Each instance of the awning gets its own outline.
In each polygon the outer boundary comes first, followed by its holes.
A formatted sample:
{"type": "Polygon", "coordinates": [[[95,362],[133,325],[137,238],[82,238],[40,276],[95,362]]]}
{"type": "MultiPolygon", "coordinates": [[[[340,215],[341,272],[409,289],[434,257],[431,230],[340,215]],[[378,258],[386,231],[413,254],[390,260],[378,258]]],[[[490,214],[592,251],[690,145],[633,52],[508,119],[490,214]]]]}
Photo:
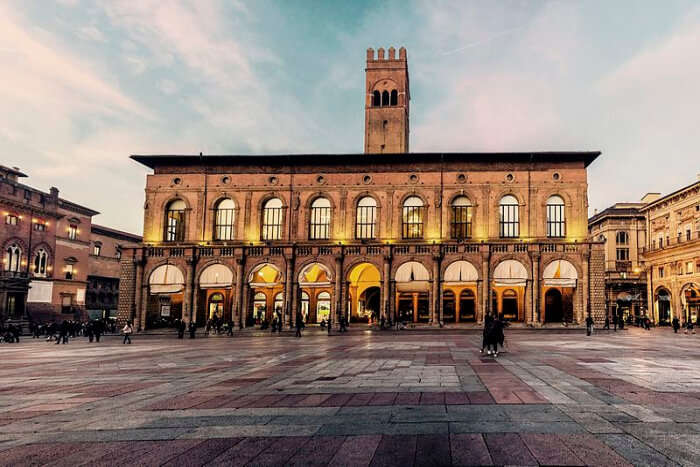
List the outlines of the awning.
{"type": "Polygon", "coordinates": [[[478,274],[476,268],[470,263],[463,260],[452,262],[447,268],[446,268],[443,279],[444,284],[453,285],[468,283],[475,283],[478,279],[478,274]]]}
{"type": "Polygon", "coordinates": [[[415,292],[428,291],[430,277],[427,269],[420,263],[414,261],[410,261],[403,264],[399,267],[395,275],[396,287],[398,291],[411,292],[415,292]]]}
{"type": "Polygon", "coordinates": [[[494,271],[494,285],[499,286],[525,286],[527,281],[528,274],[524,265],[518,261],[514,260],[505,260],[498,264],[494,271]]]}
{"type": "Polygon", "coordinates": [[[150,290],[152,294],[171,294],[181,292],[184,288],[184,284],[185,282],[183,273],[175,265],[166,264],[158,267],[152,272],[149,281],[150,290]]]}
{"type": "Polygon", "coordinates": [[[233,277],[232,271],[226,266],[222,264],[213,264],[204,269],[204,270],[201,274],[199,284],[200,288],[204,289],[213,288],[228,288],[232,287],[233,277]]]}
{"type": "Polygon", "coordinates": [[[543,271],[543,281],[545,286],[572,287],[576,287],[578,275],[574,265],[565,260],[555,260],[548,264],[543,271]]]}

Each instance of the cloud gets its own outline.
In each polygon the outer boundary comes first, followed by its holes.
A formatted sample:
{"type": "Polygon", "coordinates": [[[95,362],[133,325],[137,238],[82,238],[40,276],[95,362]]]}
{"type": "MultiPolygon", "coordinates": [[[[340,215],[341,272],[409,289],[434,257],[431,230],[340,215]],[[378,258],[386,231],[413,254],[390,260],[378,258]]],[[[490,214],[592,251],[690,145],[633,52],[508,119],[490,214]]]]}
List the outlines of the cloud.
{"type": "Polygon", "coordinates": [[[86,40],[90,40],[98,42],[105,42],[106,40],[102,32],[94,25],[86,26],[80,28],[76,33],[79,38],[86,40]]]}

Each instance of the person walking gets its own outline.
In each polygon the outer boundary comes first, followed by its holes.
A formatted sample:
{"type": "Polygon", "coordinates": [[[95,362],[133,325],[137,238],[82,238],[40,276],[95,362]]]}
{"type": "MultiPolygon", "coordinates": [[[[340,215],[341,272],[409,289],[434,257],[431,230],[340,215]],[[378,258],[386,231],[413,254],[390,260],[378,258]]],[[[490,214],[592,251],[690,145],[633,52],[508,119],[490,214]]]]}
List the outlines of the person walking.
{"type": "Polygon", "coordinates": [[[103,327],[104,325],[102,320],[98,320],[93,323],[93,330],[95,338],[96,343],[100,343],[100,338],[102,334],[104,331],[103,327]]]}
{"type": "Polygon", "coordinates": [[[127,343],[128,340],[128,344],[131,344],[131,337],[130,337],[133,332],[133,329],[131,321],[127,321],[127,322],[123,328],[122,331],[124,335],[123,345],[127,343]]]}
{"type": "MultiPolygon", "coordinates": [[[[484,328],[482,334],[482,346],[479,353],[483,353],[486,348],[488,344],[488,336],[493,322],[493,318],[491,314],[487,314],[484,321],[484,328]]],[[[487,352],[490,354],[490,351],[487,352]]]]}
{"type": "Polygon", "coordinates": [[[304,326],[303,318],[301,314],[302,313],[297,313],[296,320],[296,330],[295,337],[301,338],[302,336],[301,330],[305,327],[304,326]]]}
{"type": "Polygon", "coordinates": [[[609,316],[606,315],[606,316],[603,329],[608,330],[609,332],[610,328],[610,321],[609,316]]]}
{"type": "Polygon", "coordinates": [[[196,331],[196,327],[194,323],[195,322],[190,321],[189,326],[188,324],[188,329],[190,337],[190,339],[194,339],[195,337],[196,331]]]}
{"type": "Polygon", "coordinates": [[[91,322],[89,322],[86,324],[85,333],[87,336],[90,344],[91,343],[92,343],[94,339],[93,326],[91,322]]]}
{"type": "Polygon", "coordinates": [[[672,321],[672,326],[675,334],[676,333],[677,333],[680,328],[680,323],[677,317],[674,317],[672,321]]]}
{"type": "Polygon", "coordinates": [[[179,324],[178,325],[178,339],[183,339],[186,329],[186,325],[184,321],[185,320],[180,320],[179,324]]]}
{"type": "Polygon", "coordinates": [[[594,322],[593,318],[589,315],[586,319],[585,321],[586,323],[586,328],[587,336],[591,336],[593,330],[594,322]]]}

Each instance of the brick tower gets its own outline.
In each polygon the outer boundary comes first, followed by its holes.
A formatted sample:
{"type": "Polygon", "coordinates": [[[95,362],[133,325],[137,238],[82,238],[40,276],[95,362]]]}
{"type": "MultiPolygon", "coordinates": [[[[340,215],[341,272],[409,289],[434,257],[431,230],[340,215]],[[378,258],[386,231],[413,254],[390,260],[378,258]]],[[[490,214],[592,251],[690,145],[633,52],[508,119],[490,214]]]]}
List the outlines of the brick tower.
{"type": "Polygon", "coordinates": [[[402,46],[397,59],[395,50],[392,46],[388,51],[388,59],[383,48],[378,49],[376,59],[372,48],[367,49],[366,82],[365,133],[365,153],[407,153],[409,149],[409,105],[410,95],[406,51],[402,46]]]}

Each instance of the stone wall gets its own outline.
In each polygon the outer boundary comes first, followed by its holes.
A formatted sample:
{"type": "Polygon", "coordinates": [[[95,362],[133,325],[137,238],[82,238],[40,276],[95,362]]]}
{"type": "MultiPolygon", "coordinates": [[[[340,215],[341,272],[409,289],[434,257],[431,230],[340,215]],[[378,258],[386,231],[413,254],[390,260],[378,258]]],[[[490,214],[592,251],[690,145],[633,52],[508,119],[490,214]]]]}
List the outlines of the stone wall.
{"type": "Polygon", "coordinates": [[[136,275],[136,265],[133,259],[130,255],[124,255],[120,262],[120,271],[119,294],[118,310],[117,321],[120,326],[124,324],[127,320],[131,320],[135,309],[136,275]]]}
{"type": "Polygon", "coordinates": [[[591,313],[596,323],[604,323],[606,314],[605,297],[605,248],[603,243],[592,243],[589,263],[590,285],[590,299],[591,313]]]}

